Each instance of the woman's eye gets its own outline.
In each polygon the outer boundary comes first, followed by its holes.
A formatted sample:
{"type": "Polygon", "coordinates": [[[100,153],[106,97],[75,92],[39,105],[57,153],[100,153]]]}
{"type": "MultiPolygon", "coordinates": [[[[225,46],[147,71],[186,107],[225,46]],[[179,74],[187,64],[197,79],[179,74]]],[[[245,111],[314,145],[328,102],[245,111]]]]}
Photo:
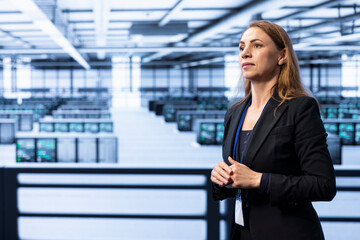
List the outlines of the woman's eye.
{"type": "Polygon", "coordinates": [[[262,46],[259,44],[255,44],[254,47],[256,48],[260,48],[262,46]]]}
{"type": "Polygon", "coordinates": [[[245,49],[243,47],[239,47],[239,51],[241,52],[245,49]]]}

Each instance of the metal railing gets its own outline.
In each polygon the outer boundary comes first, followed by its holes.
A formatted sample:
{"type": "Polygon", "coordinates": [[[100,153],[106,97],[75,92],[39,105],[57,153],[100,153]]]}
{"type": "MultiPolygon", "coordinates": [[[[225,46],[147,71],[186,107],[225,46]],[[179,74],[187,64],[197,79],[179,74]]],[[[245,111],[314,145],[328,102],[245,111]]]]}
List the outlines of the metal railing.
{"type": "MultiPolygon", "coordinates": [[[[215,240],[220,239],[220,220],[226,221],[226,227],[224,236],[229,234],[231,217],[226,214],[220,214],[219,202],[212,201],[211,185],[210,176],[212,170],[206,169],[144,169],[109,167],[104,168],[66,167],[22,167],[13,166],[0,168],[0,239],[13,240],[19,240],[18,217],[56,217],[60,218],[64,217],[89,218],[115,218],[119,219],[124,218],[141,219],[171,219],[194,220],[204,220],[206,223],[206,239],[211,240],[215,240]],[[19,188],[32,188],[30,187],[55,188],[60,188],[71,189],[75,188],[94,189],[108,188],[115,189],[161,189],[184,190],[206,190],[206,211],[204,215],[160,215],[152,214],[148,215],[144,214],[80,214],[58,213],[54,214],[42,213],[21,213],[18,208],[18,196],[19,188]],[[179,175],[192,176],[203,176],[205,180],[204,184],[195,184],[191,185],[187,184],[113,184],[109,185],[103,184],[75,184],[35,183],[22,183],[19,179],[19,174],[23,173],[38,174],[106,174],[110,175],[113,174],[128,175],[126,174],[156,175],[179,176],[179,175]]],[[[320,217],[321,222],[336,222],[343,223],[360,222],[360,217],[343,217],[339,216],[325,217],[320,217]]],[[[337,177],[360,177],[360,169],[350,170],[337,169],[336,172],[337,177]]],[[[360,186],[346,186],[342,185],[337,187],[337,192],[346,191],[351,191],[360,192],[360,186]]],[[[233,206],[230,204],[226,204],[226,213],[233,206]]]]}
{"type": "Polygon", "coordinates": [[[211,171],[207,169],[136,169],[114,168],[74,168],[66,167],[62,168],[56,167],[33,167],[4,167],[0,169],[1,180],[0,189],[0,202],[1,209],[0,220],[0,239],[13,240],[19,239],[18,217],[53,217],[100,218],[112,218],[157,219],[173,219],[206,220],[206,239],[213,240],[219,239],[219,224],[220,218],[219,203],[212,200],[210,175],[211,171]],[[104,188],[119,189],[167,189],[206,190],[206,210],[205,215],[160,215],[114,214],[64,214],[58,213],[54,214],[42,213],[21,213],[18,208],[18,192],[19,188],[32,188],[30,187],[53,188],[62,188],[69,189],[73,188],[96,189],[104,188]],[[187,184],[179,185],[163,184],[153,185],[145,184],[141,185],[127,184],[108,185],[92,184],[53,184],[49,183],[45,184],[26,184],[20,182],[18,176],[23,173],[39,174],[43,173],[48,174],[122,174],[161,175],[195,175],[204,176],[206,180],[203,185],[191,185],[187,184]]]}

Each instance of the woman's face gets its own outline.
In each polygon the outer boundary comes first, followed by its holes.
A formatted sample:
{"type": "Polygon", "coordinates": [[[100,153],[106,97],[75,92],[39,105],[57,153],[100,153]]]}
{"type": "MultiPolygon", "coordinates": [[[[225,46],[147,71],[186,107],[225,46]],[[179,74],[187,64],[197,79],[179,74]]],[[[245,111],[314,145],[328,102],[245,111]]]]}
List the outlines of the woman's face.
{"type": "Polygon", "coordinates": [[[239,60],[243,76],[247,79],[255,81],[268,81],[273,79],[278,75],[280,71],[280,67],[282,56],[282,51],[278,50],[275,44],[271,38],[261,29],[257,27],[252,27],[244,32],[240,41],[239,48],[240,49],[239,60]]]}

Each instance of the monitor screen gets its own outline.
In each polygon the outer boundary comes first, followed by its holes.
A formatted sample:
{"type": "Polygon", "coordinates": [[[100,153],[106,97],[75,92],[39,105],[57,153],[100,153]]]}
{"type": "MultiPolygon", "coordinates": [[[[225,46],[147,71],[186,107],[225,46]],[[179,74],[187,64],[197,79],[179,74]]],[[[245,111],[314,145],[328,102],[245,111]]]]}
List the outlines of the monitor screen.
{"type": "Polygon", "coordinates": [[[111,114],[101,114],[101,118],[111,119],[109,118],[111,118],[111,114]]]}
{"type": "Polygon", "coordinates": [[[178,117],[178,130],[183,131],[191,131],[192,129],[192,115],[190,114],[180,114],[178,117]]]}
{"type": "Polygon", "coordinates": [[[166,122],[174,122],[175,120],[176,114],[176,110],[172,107],[167,107],[169,108],[165,108],[164,111],[164,118],[166,122]]]}
{"type": "Polygon", "coordinates": [[[16,144],[16,161],[19,162],[35,162],[35,139],[17,139],[16,144]]]}
{"type": "Polygon", "coordinates": [[[111,123],[101,123],[99,124],[100,132],[104,132],[109,133],[113,132],[113,124],[111,123]]]}
{"type": "Polygon", "coordinates": [[[68,124],[66,123],[55,123],[54,125],[55,129],[55,132],[67,132],[69,131],[68,126],[68,124]]]}
{"type": "Polygon", "coordinates": [[[332,133],[337,135],[338,133],[338,124],[336,123],[325,123],[324,126],[326,130],[327,133],[332,133]]]}
{"type": "Polygon", "coordinates": [[[340,123],[339,126],[339,136],[341,139],[342,144],[347,145],[352,145],[354,141],[355,135],[355,133],[354,124],[350,123],[340,123]]]}
{"type": "Polygon", "coordinates": [[[85,132],[93,133],[97,133],[99,132],[98,125],[97,123],[85,123],[85,132]]]}
{"type": "Polygon", "coordinates": [[[53,132],[54,130],[53,124],[51,123],[40,123],[40,132],[53,132]]]}
{"type": "Polygon", "coordinates": [[[38,139],[37,142],[37,162],[56,162],[55,140],[55,139],[46,138],[43,139],[38,139]]]}
{"type": "Polygon", "coordinates": [[[336,108],[328,108],[327,111],[327,118],[333,119],[338,118],[338,109],[336,108]]]}
{"type": "Polygon", "coordinates": [[[83,123],[70,123],[69,126],[69,131],[72,132],[84,132],[84,127],[83,123]]]}
{"type": "Polygon", "coordinates": [[[360,123],[358,123],[356,124],[355,139],[355,144],[360,145],[360,123]]]}
{"type": "Polygon", "coordinates": [[[200,132],[199,143],[202,144],[215,144],[216,142],[216,132],[215,123],[201,123],[200,126],[200,132]]]}
{"type": "Polygon", "coordinates": [[[218,144],[222,144],[224,132],[224,124],[222,123],[217,123],[216,126],[216,143],[218,144]]]}

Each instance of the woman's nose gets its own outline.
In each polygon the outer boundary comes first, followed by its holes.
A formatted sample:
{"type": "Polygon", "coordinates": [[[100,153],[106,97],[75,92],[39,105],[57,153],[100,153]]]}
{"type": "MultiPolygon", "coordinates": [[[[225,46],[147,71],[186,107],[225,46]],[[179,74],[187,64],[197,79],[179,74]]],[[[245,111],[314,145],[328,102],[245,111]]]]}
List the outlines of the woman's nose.
{"type": "Polygon", "coordinates": [[[248,48],[244,48],[246,49],[242,49],[244,50],[240,53],[242,58],[246,58],[250,56],[250,53],[248,48]]]}

